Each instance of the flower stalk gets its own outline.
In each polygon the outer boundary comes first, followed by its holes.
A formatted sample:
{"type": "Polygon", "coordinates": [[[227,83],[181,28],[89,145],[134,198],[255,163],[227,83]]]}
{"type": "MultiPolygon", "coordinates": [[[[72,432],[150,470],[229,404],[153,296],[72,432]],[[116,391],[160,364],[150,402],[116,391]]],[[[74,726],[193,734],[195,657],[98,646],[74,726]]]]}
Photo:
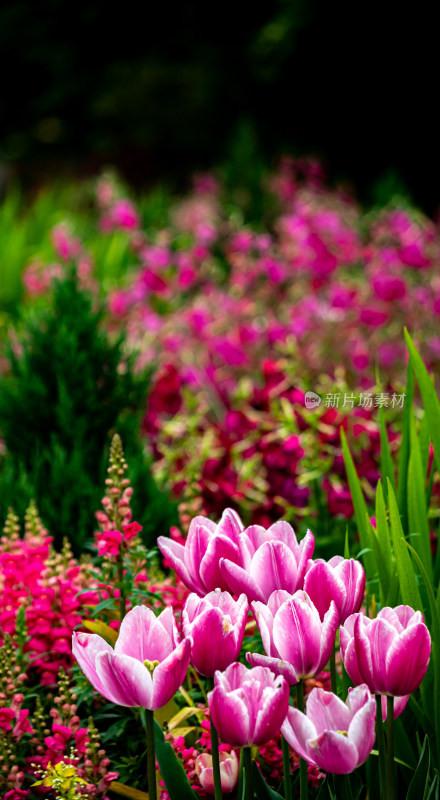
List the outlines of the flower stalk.
{"type": "MultiPolygon", "coordinates": [[[[301,756],[299,761],[300,775],[300,800],[308,800],[308,781],[307,762],[301,756]]],[[[297,708],[302,713],[304,713],[304,685],[301,679],[296,685],[297,708]]]]}
{"type": "MultiPolygon", "coordinates": [[[[214,796],[215,800],[222,800],[221,776],[220,771],[219,742],[218,734],[211,716],[210,722],[211,744],[212,761],[214,785],[214,796]]],[[[213,678],[208,678],[210,689],[214,689],[214,682],[213,678]]]]}
{"type": "Polygon", "coordinates": [[[284,786],[284,794],[285,800],[292,800],[292,786],[291,781],[290,758],[290,752],[289,745],[284,736],[282,736],[282,744],[283,764],[284,786]]]}
{"type": "Polygon", "coordinates": [[[387,695],[387,753],[386,768],[387,790],[387,800],[395,800],[394,762],[394,697],[387,695]]]}
{"type": "Polygon", "coordinates": [[[145,709],[146,727],[147,753],[147,768],[148,786],[149,800],[157,800],[156,774],[155,753],[154,728],[154,711],[149,709],[145,709]]]}
{"type": "Polygon", "coordinates": [[[376,704],[376,732],[379,755],[379,769],[381,793],[384,797],[386,784],[385,779],[386,749],[382,718],[381,694],[375,694],[376,704]]]}
{"type": "Polygon", "coordinates": [[[245,794],[246,800],[253,800],[254,794],[253,788],[252,769],[252,754],[251,747],[242,747],[243,761],[245,777],[245,794]]]}

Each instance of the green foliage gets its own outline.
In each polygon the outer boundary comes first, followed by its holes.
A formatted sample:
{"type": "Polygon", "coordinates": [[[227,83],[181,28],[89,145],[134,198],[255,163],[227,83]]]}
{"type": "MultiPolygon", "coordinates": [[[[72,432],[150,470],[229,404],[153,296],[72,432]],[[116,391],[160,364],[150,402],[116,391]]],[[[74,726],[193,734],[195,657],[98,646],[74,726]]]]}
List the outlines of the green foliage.
{"type": "Polygon", "coordinates": [[[171,522],[167,498],[160,495],[150,475],[139,439],[139,416],[145,403],[149,376],[134,377],[131,370],[131,359],[126,357],[122,368],[124,337],[111,341],[101,325],[102,312],[93,308],[91,297],[79,288],[74,272],[54,284],[51,305],[35,311],[24,320],[18,355],[10,349],[10,374],[3,379],[0,397],[0,430],[8,451],[0,471],[0,514],[5,517],[8,506],[12,504],[21,516],[32,498],[36,500],[43,520],[58,544],[67,534],[77,552],[81,551],[85,541],[93,532],[94,512],[99,506],[111,434],[117,429],[123,439],[129,463],[133,465],[134,515],[144,527],[148,538],[171,522]]]}

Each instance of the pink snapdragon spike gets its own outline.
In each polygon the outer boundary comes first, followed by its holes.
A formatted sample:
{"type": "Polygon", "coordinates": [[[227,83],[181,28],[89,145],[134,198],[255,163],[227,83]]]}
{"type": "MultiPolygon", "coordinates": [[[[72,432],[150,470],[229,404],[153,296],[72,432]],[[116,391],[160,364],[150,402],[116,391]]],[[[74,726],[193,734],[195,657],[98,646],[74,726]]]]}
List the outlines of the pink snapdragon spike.
{"type": "Polygon", "coordinates": [[[152,610],[144,606],[137,606],[129,611],[122,621],[114,650],[100,635],[74,632],[72,650],[82,670],[95,689],[108,700],[121,706],[142,707],[151,710],[159,709],[170,700],[184,680],[190,657],[190,640],[186,638],[180,642],[172,608],[167,607],[157,618],[152,610]]]}
{"type": "MultiPolygon", "coordinates": [[[[227,794],[231,793],[237,784],[239,772],[239,762],[236,754],[233,750],[230,752],[219,752],[221,787],[223,793],[227,794]]],[[[207,753],[202,753],[195,759],[195,770],[203,789],[214,796],[214,783],[212,761],[212,756],[207,753]]]]}
{"type": "Polygon", "coordinates": [[[223,673],[218,670],[215,674],[215,687],[208,695],[211,719],[221,739],[230,745],[245,747],[264,744],[278,733],[287,713],[289,698],[289,686],[282,676],[276,677],[270,669],[262,667],[247,669],[242,663],[234,662],[223,673]]]}
{"type": "Polygon", "coordinates": [[[251,604],[262,639],[266,655],[247,653],[246,657],[249,663],[268,667],[276,674],[283,675],[290,685],[296,684],[302,679],[314,676],[322,670],[328,661],[332,652],[339,620],[336,604],[332,600],[322,622],[319,612],[305,592],[299,589],[292,597],[283,591],[276,591],[270,597],[267,605],[257,602],[251,604]]]}
{"type": "Polygon", "coordinates": [[[395,608],[386,607],[380,610],[376,618],[372,620],[360,613],[351,615],[340,629],[341,654],[344,665],[351,679],[355,684],[366,683],[373,693],[402,697],[411,693],[418,688],[428,668],[431,649],[431,638],[420,611],[415,611],[408,606],[402,605],[395,608]]]}
{"type": "Polygon", "coordinates": [[[225,557],[221,558],[220,563],[221,573],[230,590],[237,594],[244,592],[250,601],[259,601],[265,603],[273,592],[278,589],[283,589],[292,594],[303,587],[305,573],[310,565],[315,543],[313,534],[309,531],[299,544],[292,527],[286,521],[278,521],[266,530],[261,525],[251,525],[239,536],[239,563],[225,557]]]}
{"type": "Polygon", "coordinates": [[[292,748],[306,761],[329,773],[340,774],[347,774],[366,761],[373,747],[375,739],[375,722],[376,712],[375,701],[366,684],[349,689],[346,703],[332,693],[319,688],[312,689],[307,701],[305,714],[290,706],[286,718],[281,730],[283,735],[292,748]]]}
{"type": "Polygon", "coordinates": [[[161,535],[157,541],[160,550],[168,560],[179,577],[191,591],[202,597],[217,588],[227,591],[228,587],[220,571],[219,562],[222,557],[235,562],[238,558],[238,541],[244,527],[237,513],[231,509],[227,509],[223,512],[220,522],[216,524],[204,516],[197,516],[191,521],[185,545],[181,544],[161,535]]]}
{"type": "Polygon", "coordinates": [[[217,590],[209,593],[202,599],[197,595],[193,593],[187,598],[182,615],[182,624],[184,636],[191,639],[191,664],[199,673],[207,677],[213,677],[216,670],[222,671],[238,658],[241,649],[249,607],[246,595],[242,594],[236,602],[228,592],[217,590]]]}
{"type": "Polygon", "coordinates": [[[338,610],[340,624],[344,623],[348,616],[359,611],[362,604],[364,594],[366,577],[362,564],[354,559],[345,559],[340,556],[334,556],[328,563],[320,559],[315,560],[305,576],[304,589],[318,610],[322,619],[330,606],[331,601],[334,601],[338,610]]]}

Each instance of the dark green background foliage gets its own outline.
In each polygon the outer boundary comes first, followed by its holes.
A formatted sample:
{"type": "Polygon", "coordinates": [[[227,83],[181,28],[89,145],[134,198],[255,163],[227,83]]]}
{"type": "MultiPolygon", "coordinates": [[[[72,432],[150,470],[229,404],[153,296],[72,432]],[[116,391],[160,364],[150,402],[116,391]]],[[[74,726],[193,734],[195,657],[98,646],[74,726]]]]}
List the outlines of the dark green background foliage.
{"type": "Polygon", "coordinates": [[[400,176],[417,203],[429,211],[437,207],[440,165],[434,100],[437,89],[437,29],[433,4],[422,1],[407,7],[375,0],[361,7],[348,0],[332,3],[315,0],[277,0],[262,5],[226,0],[212,8],[199,0],[173,4],[154,2],[124,6],[115,11],[96,0],[79,0],[73,5],[65,0],[4,0],[0,10],[0,65],[3,78],[0,102],[0,183],[2,160],[28,180],[32,176],[38,180],[69,166],[95,173],[102,163],[115,163],[133,183],[146,185],[159,178],[184,179],[193,169],[211,167],[227,158],[237,130],[247,120],[269,161],[282,151],[322,154],[336,173],[354,181],[360,194],[389,171],[400,176]]]}
{"type": "Polygon", "coordinates": [[[31,498],[35,499],[44,523],[54,537],[57,545],[68,535],[77,554],[96,528],[94,512],[101,507],[111,435],[117,431],[121,435],[134,491],[132,506],[135,518],[143,525],[145,542],[149,544],[173,522],[175,510],[158,490],[150,474],[139,436],[140,415],[145,407],[149,375],[133,376],[131,359],[125,360],[128,369],[119,370],[123,348],[123,336],[112,343],[101,324],[102,312],[93,308],[91,296],[79,289],[74,273],[54,284],[50,307],[46,304],[27,317],[23,324],[20,354],[10,353],[10,374],[2,380],[0,396],[0,430],[8,451],[0,468],[0,515],[4,518],[9,505],[22,516],[31,498]]]}

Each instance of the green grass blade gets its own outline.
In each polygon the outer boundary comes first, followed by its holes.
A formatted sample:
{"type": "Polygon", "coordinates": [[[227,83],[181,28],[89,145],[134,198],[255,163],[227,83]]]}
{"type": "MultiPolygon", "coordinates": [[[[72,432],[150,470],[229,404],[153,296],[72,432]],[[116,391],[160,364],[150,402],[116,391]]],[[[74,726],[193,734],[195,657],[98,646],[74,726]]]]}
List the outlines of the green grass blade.
{"type": "Polygon", "coordinates": [[[381,466],[381,475],[385,487],[387,484],[387,479],[389,480],[393,488],[394,494],[396,491],[394,472],[394,466],[391,454],[388,437],[385,420],[385,415],[383,407],[380,405],[379,410],[380,438],[381,450],[380,460],[381,466]]]}
{"type": "Polygon", "coordinates": [[[415,374],[421,391],[429,430],[433,444],[437,468],[440,469],[440,403],[435,388],[424,363],[413,342],[407,330],[405,328],[405,336],[415,374]]]}
{"type": "Polygon", "coordinates": [[[341,443],[348,480],[355,512],[355,516],[362,550],[364,551],[363,558],[367,576],[373,579],[376,573],[374,556],[372,550],[370,531],[371,526],[366,522],[369,515],[368,509],[364,499],[360,482],[348,446],[344,432],[341,428],[341,443]]]}
{"type": "Polygon", "coordinates": [[[411,359],[408,364],[406,391],[406,400],[404,410],[402,436],[399,453],[397,499],[399,509],[402,516],[402,525],[405,532],[407,532],[407,500],[406,496],[407,488],[407,478],[410,449],[410,425],[413,412],[412,408],[414,388],[414,379],[411,359]]]}
{"type": "Polygon", "coordinates": [[[426,571],[431,585],[433,578],[433,573],[429,526],[426,507],[425,484],[425,474],[423,470],[419,441],[415,428],[414,418],[411,424],[411,450],[408,468],[408,485],[407,490],[408,512],[408,530],[413,545],[426,571]]]}
{"type": "Polygon", "coordinates": [[[400,594],[403,603],[410,606],[415,609],[423,611],[422,602],[415,575],[405,540],[396,499],[391,485],[389,482],[388,487],[389,512],[390,520],[391,534],[396,562],[397,572],[400,588],[400,594]]]}

